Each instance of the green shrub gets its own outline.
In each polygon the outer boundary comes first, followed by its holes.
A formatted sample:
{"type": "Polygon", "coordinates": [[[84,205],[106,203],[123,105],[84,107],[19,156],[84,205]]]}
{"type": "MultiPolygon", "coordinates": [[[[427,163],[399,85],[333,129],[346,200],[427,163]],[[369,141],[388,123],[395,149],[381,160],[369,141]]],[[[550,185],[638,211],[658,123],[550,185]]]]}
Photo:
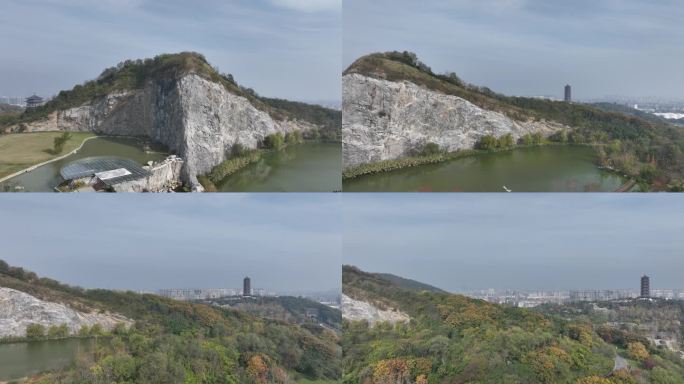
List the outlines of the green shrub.
{"type": "Polygon", "coordinates": [[[476,142],[475,147],[476,149],[485,150],[493,150],[497,148],[498,146],[498,141],[496,137],[492,135],[484,135],[476,142]]]}
{"type": "Polygon", "coordinates": [[[500,137],[497,141],[497,148],[505,149],[514,147],[515,146],[515,142],[513,138],[512,134],[508,133],[500,137]]]}
{"type": "Polygon", "coordinates": [[[232,145],[228,158],[229,157],[235,157],[242,156],[247,150],[241,143],[237,142],[232,145]]]}
{"type": "Polygon", "coordinates": [[[428,156],[435,155],[439,154],[443,152],[439,145],[433,142],[427,142],[422,148],[419,152],[420,157],[421,156],[428,156]]]}
{"type": "Polygon", "coordinates": [[[268,149],[272,149],[279,150],[283,148],[285,144],[285,140],[282,134],[279,131],[278,133],[270,134],[265,137],[263,143],[264,147],[268,149]]]}
{"type": "Polygon", "coordinates": [[[43,325],[39,324],[29,324],[26,328],[26,337],[31,340],[37,340],[45,338],[45,328],[43,325]]]}
{"type": "Polygon", "coordinates": [[[50,326],[47,333],[48,338],[64,338],[69,336],[69,330],[66,324],[62,324],[58,326],[50,326]]]}
{"type": "Polygon", "coordinates": [[[104,330],[102,326],[98,323],[95,323],[90,329],[90,333],[89,331],[90,336],[100,336],[104,335],[104,330]]]}
{"type": "Polygon", "coordinates": [[[285,135],[284,140],[286,144],[299,144],[303,142],[304,141],[302,133],[299,131],[292,131],[294,132],[289,132],[285,135]]]}
{"type": "Polygon", "coordinates": [[[212,168],[211,172],[206,176],[211,183],[206,183],[206,179],[202,177],[198,177],[198,181],[200,181],[207,191],[212,191],[216,189],[215,185],[220,184],[223,179],[250,164],[260,160],[261,156],[261,150],[253,150],[244,152],[239,156],[231,158],[212,168]]]}

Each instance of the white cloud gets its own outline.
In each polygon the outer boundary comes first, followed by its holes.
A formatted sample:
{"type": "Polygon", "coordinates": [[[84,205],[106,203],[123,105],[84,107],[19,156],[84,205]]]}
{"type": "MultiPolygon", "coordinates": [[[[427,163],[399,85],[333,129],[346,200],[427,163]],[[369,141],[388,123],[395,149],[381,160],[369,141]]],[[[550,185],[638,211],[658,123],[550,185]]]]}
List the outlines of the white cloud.
{"type": "Polygon", "coordinates": [[[342,7],[342,0],[269,0],[273,5],[304,12],[312,12],[337,11],[341,11],[342,7]]]}

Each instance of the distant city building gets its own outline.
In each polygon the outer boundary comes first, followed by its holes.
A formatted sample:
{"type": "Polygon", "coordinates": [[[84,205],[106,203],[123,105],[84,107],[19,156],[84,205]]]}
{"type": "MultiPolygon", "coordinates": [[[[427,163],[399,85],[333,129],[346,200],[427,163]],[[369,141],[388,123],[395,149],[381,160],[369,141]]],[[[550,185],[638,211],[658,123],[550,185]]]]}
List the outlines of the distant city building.
{"type": "Polygon", "coordinates": [[[650,280],[649,276],[645,275],[641,277],[641,285],[640,296],[643,298],[650,298],[650,280]]]}
{"type": "Polygon", "coordinates": [[[631,298],[636,296],[636,293],[633,294],[632,292],[624,290],[584,290],[580,291],[569,291],[569,299],[571,302],[586,301],[600,301],[619,300],[631,298]]]}
{"type": "Polygon", "coordinates": [[[22,106],[22,108],[25,104],[26,99],[24,97],[14,96],[0,96],[0,104],[6,104],[18,106],[22,106]]]}
{"type": "Polygon", "coordinates": [[[26,99],[26,108],[29,109],[38,107],[44,104],[44,99],[41,97],[34,94],[26,99]]]}
{"type": "Polygon", "coordinates": [[[569,85],[565,85],[564,92],[564,101],[566,102],[570,102],[572,101],[571,92],[571,86],[569,85]]]}
{"type": "Polygon", "coordinates": [[[185,301],[198,300],[214,299],[218,298],[238,295],[238,289],[162,289],[158,292],[160,296],[167,297],[172,299],[185,301]]]}
{"type": "Polygon", "coordinates": [[[250,296],[251,294],[251,282],[249,277],[245,277],[243,283],[243,296],[250,296]]]}

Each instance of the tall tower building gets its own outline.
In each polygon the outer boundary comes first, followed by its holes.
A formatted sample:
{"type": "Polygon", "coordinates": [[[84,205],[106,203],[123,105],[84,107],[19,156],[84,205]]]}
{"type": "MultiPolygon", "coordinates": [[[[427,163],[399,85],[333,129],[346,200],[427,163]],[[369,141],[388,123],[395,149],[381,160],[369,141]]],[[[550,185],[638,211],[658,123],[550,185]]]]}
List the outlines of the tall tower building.
{"type": "Polygon", "coordinates": [[[251,282],[249,277],[245,277],[243,283],[243,296],[251,296],[251,282]]]}
{"type": "Polygon", "coordinates": [[[569,85],[565,85],[564,92],[564,101],[566,102],[570,102],[572,101],[571,92],[571,86],[569,85]]]}
{"type": "Polygon", "coordinates": [[[649,298],[650,296],[650,280],[649,276],[645,275],[641,277],[641,292],[640,297],[645,298],[649,298]]]}

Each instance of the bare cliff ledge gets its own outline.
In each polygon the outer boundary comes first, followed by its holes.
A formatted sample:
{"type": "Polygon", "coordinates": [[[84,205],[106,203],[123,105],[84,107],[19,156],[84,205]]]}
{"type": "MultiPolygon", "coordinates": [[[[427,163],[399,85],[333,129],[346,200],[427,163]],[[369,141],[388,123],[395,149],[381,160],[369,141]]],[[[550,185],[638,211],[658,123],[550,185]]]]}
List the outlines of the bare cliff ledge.
{"type": "MultiPolygon", "coordinates": [[[[270,105],[252,91],[238,86],[230,75],[219,74],[206,61],[203,56],[192,52],[173,55],[161,55],[153,59],[124,62],[117,67],[106,70],[98,79],[64,92],[36,112],[28,111],[20,122],[6,128],[6,132],[27,131],[89,131],[101,134],[146,137],[165,146],[184,160],[181,179],[197,189],[201,189],[196,176],[207,172],[224,160],[232,145],[239,143],[248,148],[256,148],[268,134],[301,131],[305,134],[310,131],[331,129],[320,122],[270,105]]],[[[321,107],[305,105],[316,110],[321,107]]]]}
{"type": "Polygon", "coordinates": [[[410,318],[406,313],[392,309],[382,309],[377,307],[370,303],[360,300],[356,300],[344,294],[342,296],[342,314],[344,319],[351,321],[366,321],[371,325],[381,322],[388,322],[394,324],[400,322],[409,322],[410,318]]]}
{"type": "Polygon", "coordinates": [[[0,287],[0,338],[11,337],[26,337],[26,326],[33,324],[39,324],[46,327],[66,325],[70,334],[77,334],[83,326],[91,327],[98,323],[105,331],[110,331],[118,324],[131,325],[132,321],[120,315],[104,313],[87,313],[75,310],[63,304],[41,300],[24,292],[8,288],[0,287]]]}
{"type": "Polygon", "coordinates": [[[343,164],[345,169],[362,164],[404,157],[421,148],[427,143],[437,143],[443,150],[452,151],[473,148],[480,137],[487,135],[499,137],[509,133],[516,139],[528,134],[539,133],[547,136],[567,127],[558,123],[520,119],[514,119],[499,111],[481,107],[454,91],[459,86],[445,82],[432,75],[431,71],[399,61],[387,54],[373,54],[359,59],[346,70],[342,80],[343,92],[343,164]]]}

